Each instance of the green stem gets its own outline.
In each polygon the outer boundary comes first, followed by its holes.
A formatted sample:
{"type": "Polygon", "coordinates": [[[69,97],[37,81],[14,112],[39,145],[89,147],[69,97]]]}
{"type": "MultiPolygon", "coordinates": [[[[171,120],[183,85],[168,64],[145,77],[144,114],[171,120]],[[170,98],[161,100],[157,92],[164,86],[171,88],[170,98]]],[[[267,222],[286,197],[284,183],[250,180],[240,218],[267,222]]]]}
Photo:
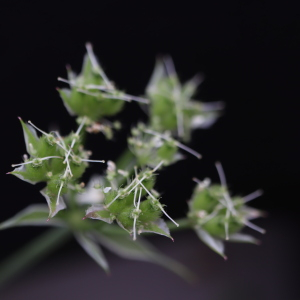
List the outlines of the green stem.
{"type": "Polygon", "coordinates": [[[64,243],[70,239],[67,238],[71,236],[70,231],[66,229],[51,229],[44,233],[43,235],[39,236],[12,255],[8,259],[1,263],[0,272],[0,287],[2,287],[21,273],[26,269],[32,266],[37,263],[64,243]]]}

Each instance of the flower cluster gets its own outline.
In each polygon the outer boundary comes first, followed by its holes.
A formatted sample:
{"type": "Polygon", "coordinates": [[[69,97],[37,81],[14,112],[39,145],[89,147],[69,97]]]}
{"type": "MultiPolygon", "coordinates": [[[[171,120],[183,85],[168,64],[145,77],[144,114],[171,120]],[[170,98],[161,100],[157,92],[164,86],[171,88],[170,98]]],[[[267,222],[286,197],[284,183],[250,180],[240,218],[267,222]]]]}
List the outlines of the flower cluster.
{"type": "MultiPolygon", "coordinates": [[[[46,186],[41,192],[45,198],[48,206],[33,205],[0,225],[0,229],[24,225],[43,225],[63,227],[72,232],[79,243],[98,264],[107,271],[109,267],[99,245],[103,245],[123,257],[142,259],[158,263],[185,277],[189,274],[184,267],[157,253],[142,240],[138,235],[145,232],[158,234],[171,238],[170,229],[177,228],[182,222],[171,219],[161,201],[161,194],[155,190],[156,175],[158,171],[184,158],[182,150],[199,159],[202,155],[184,144],[190,140],[192,130],[196,128],[208,128],[218,117],[223,107],[221,102],[205,103],[192,99],[202,79],[198,76],[181,85],[172,61],[169,57],[157,61],[154,71],[146,90],[146,98],[133,96],[119,90],[115,86],[108,78],[98,62],[91,45],[87,43],[82,72],[78,76],[68,67],[68,79],[58,78],[58,80],[69,84],[69,88],[57,89],[70,115],[77,115],[78,129],[63,137],[56,131],[48,133],[41,130],[29,121],[27,125],[20,119],[22,126],[28,155],[24,155],[24,162],[12,166],[16,168],[10,173],[32,184],[44,182],[46,186]],[[148,124],[139,123],[131,129],[131,135],[128,139],[128,148],[117,162],[108,161],[105,175],[93,177],[86,187],[80,180],[90,162],[105,162],[102,160],[90,160],[91,152],[84,149],[85,134],[102,132],[107,138],[113,137],[113,130],[120,130],[122,126],[117,120],[113,122],[103,118],[114,116],[122,110],[124,103],[134,100],[147,105],[149,120],[148,124]],[[169,219],[166,223],[163,218],[169,219]],[[39,137],[37,131],[41,133],[39,137]]],[[[264,233],[264,231],[249,221],[262,215],[260,211],[246,207],[245,203],[261,193],[257,192],[245,197],[230,197],[221,165],[217,164],[222,185],[210,185],[209,180],[198,181],[189,204],[189,212],[184,223],[196,231],[200,239],[215,251],[225,257],[223,240],[246,242],[257,242],[252,237],[239,233],[245,225],[264,233]]]]}
{"type": "MultiPolygon", "coordinates": [[[[87,209],[85,218],[97,219],[111,224],[115,220],[119,226],[129,233],[133,235],[133,240],[136,240],[136,233],[150,232],[160,234],[171,238],[168,227],[161,218],[162,212],[177,225],[177,223],[168,216],[159,200],[160,194],[153,189],[155,181],[155,172],[160,168],[163,163],[163,161],[152,170],[148,169],[142,170],[139,174],[135,168],[135,175],[134,179],[130,181],[122,188],[115,188],[112,181],[110,186],[102,188],[103,197],[100,204],[93,205],[87,209]]],[[[116,170],[120,172],[115,172],[122,174],[122,170],[116,170]]],[[[113,181],[115,176],[109,178],[113,181]]],[[[108,172],[112,171],[110,166],[108,172]]]]}
{"type": "Polygon", "coordinates": [[[21,126],[22,125],[27,152],[30,156],[24,155],[24,162],[12,165],[15,169],[10,174],[14,175],[23,180],[33,184],[40,182],[46,182],[46,186],[41,192],[46,199],[49,207],[49,218],[54,217],[58,212],[66,207],[65,203],[62,196],[70,189],[79,191],[81,188],[78,181],[85,171],[89,162],[105,162],[89,160],[90,152],[85,150],[82,145],[80,133],[84,125],[84,119],[75,133],[72,133],[65,137],[61,137],[58,131],[47,133],[39,129],[29,121],[29,125],[25,124],[20,117],[21,126]],[[41,132],[42,136],[38,137],[36,130],[41,132]]]}
{"type": "Polygon", "coordinates": [[[259,196],[263,193],[259,190],[245,197],[230,197],[227,186],[223,170],[220,163],[216,164],[221,180],[221,184],[211,184],[209,179],[201,180],[193,179],[198,183],[189,202],[189,210],[188,217],[192,226],[201,240],[216,252],[226,258],[224,251],[224,245],[222,240],[227,240],[237,242],[242,242],[257,243],[257,239],[245,234],[239,233],[245,225],[261,233],[265,233],[265,230],[248,221],[263,215],[261,211],[249,207],[244,204],[259,196]]]}
{"type": "Polygon", "coordinates": [[[193,155],[199,159],[201,158],[201,154],[174,139],[168,131],[161,133],[155,131],[150,127],[148,127],[144,124],[140,123],[137,127],[132,129],[132,137],[128,138],[128,144],[131,151],[133,152],[137,159],[138,164],[141,166],[149,165],[147,166],[155,166],[159,161],[164,160],[164,166],[167,166],[178,161],[183,158],[183,155],[179,153],[178,149],[182,149],[187,152],[193,155]]]}
{"type": "Polygon", "coordinates": [[[125,101],[129,102],[133,100],[144,103],[149,103],[146,99],[127,94],[121,91],[116,89],[112,81],[110,81],[104,72],[93,52],[92,46],[88,43],[86,46],[87,50],[87,54],[85,55],[82,70],[78,76],[73,72],[69,66],[67,67],[68,75],[68,80],[59,77],[58,80],[69,84],[70,88],[57,89],[67,109],[71,115],[83,116],[88,117],[92,121],[97,121],[104,117],[115,115],[116,113],[120,112],[124,105],[125,101]]]}
{"type": "Polygon", "coordinates": [[[213,124],[222,110],[224,106],[222,102],[204,103],[199,101],[195,101],[193,97],[199,85],[202,81],[202,77],[198,75],[185,83],[181,84],[175,70],[173,62],[169,56],[161,60],[157,60],[155,68],[150,81],[146,89],[147,96],[150,100],[150,122],[154,130],[161,132],[168,130],[181,139],[189,141],[191,134],[191,130],[198,128],[206,128],[213,124]]]}

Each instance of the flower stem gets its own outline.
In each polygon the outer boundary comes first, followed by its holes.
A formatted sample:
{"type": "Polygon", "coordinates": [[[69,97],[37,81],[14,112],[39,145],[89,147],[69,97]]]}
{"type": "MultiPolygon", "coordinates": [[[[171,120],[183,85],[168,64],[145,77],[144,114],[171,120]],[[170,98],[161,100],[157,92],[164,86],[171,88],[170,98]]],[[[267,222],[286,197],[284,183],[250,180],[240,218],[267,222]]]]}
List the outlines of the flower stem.
{"type": "Polygon", "coordinates": [[[16,276],[23,272],[30,267],[37,263],[49,254],[53,252],[64,243],[68,241],[71,235],[69,230],[58,228],[60,229],[54,228],[56,229],[51,229],[45,232],[43,235],[39,236],[12,255],[5,260],[4,262],[2,261],[0,269],[0,287],[4,286],[10,281],[16,278],[16,276]]]}

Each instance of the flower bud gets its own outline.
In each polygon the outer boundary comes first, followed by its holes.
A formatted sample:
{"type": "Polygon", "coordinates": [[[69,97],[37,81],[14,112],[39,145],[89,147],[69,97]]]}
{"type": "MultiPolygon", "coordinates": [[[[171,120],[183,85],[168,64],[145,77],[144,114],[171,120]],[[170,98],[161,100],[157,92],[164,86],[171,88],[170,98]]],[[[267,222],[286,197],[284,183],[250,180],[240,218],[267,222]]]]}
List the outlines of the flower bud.
{"type": "Polygon", "coordinates": [[[105,116],[111,116],[116,114],[123,108],[124,100],[127,101],[125,94],[115,89],[112,83],[108,79],[103,71],[94,54],[91,45],[87,43],[87,54],[85,55],[81,73],[76,77],[72,72],[72,76],[69,76],[69,81],[58,77],[59,80],[70,84],[70,89],[62,88],[64,89],[57,89],[67,109],[71,115],[86,116],[95,122],[105,116]]]}
{"type": "Polygon", "coordinates": [[[209,126],[215,121],[223,107],[221,102],[207,104],[191,100],[196,92],[198,86],[202,81],[201,76],[196,76],[184,84],[181,84],[176,73],[172,59],[170,57],[166,57],[162,60],[157,61],[151,78],[146,90],[147,97],[150,99],[150,120],[152,128],[157,131],[162,132],[169,130],[176,134],[181,139],[188,141],[191,135],[191,130],[195,128],[205,128],[209,126]]]}

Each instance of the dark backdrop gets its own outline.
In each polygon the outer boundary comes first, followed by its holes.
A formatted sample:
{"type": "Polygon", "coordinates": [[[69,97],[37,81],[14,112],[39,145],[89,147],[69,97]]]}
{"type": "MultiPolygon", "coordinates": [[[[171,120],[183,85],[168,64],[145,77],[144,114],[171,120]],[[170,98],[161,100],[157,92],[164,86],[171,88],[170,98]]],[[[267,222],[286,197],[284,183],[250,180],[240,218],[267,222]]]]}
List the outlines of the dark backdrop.
{"type": "MultiPolygon", "coordinates": [[[[211,129],[195,132],[190,146],[202,153],[203,159],[199,162],[192,158],[173,166],[161,175],[159,183],[171,215],[180,217],[186,209],[186,201],[189,197],[193,186],[192,177],[218,179],[214,165],[216,159],[222,162],[232,193],[245,195],[261,187],[265,192],[264,196],[254,201],[253,205],[270,212],[270,219],[285,215],[291,220],[292,232],[296,233],[298,212],[300,207],[298,194],[299,168],[299,119],[298,114],[300,61],[299,56],[300,29],[299,12],[295,1],[196,1],[184,1],[177,3],[170,1],[155,2],[131,1],[82,1],[78,3],[63,0],[59,2],[51,1],[10,1],[1,8],[1,130],[2,172],[0,221],[4,220],[29,204],[45,201],[38,193],[39,187],[35,187],[4,174],[11,169],[10,164],[20,162],[25,149],[20,125],[17,116],[21,116],[25,120],[31,120],[41,128],[47,129],[51,125],[58,125],[64,135],[75,128],[75,122],[67,113],[55,89],[63,85],[56,80],[57,76],[66,77],[65,64],[70,63],[75,71],[79,71],[85,51],[84,43],[90,41],[108,76],[116,82],[117,86],[131,94],[141,95],[152,72],[156,54],[170,54],[173,58],[181,80],[187,80],[199,71],[205,75],[205,79],[196,98],[206,101],[223,100],[226,104],[225,113],[211,129]]],[[[112,159],[116,158],[125,142],[131,121],[146,117],[136,104],[129,104],[120,118],[124,123],[124,131],[117,136],[118,141],[106,143],[103,138],[91,139],[90,144],[96,143],[97,158],[112,159]]],[[[17,229],[1,233],[5,245],[1,250],[6,253],[39,232],[39,229],[17,229]]]]}

